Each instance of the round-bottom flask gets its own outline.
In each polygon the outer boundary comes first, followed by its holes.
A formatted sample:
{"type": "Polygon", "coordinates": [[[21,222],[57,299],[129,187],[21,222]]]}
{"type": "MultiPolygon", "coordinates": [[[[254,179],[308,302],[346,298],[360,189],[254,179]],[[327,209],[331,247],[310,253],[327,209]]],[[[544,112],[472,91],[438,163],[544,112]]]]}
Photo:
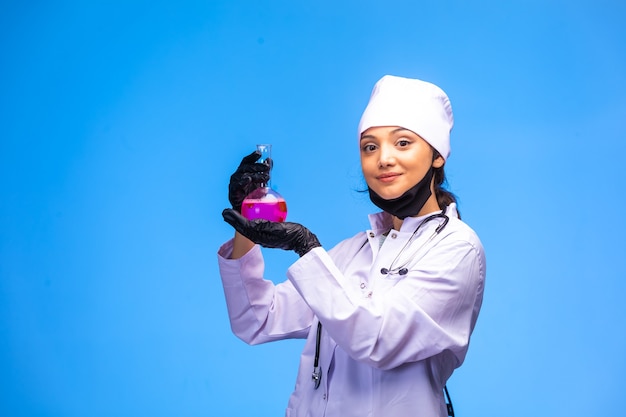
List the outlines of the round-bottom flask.
{"type": "MultiPolygon", "coordinates": [[[[249,220],[256,219],[264,219],[269,221],[280,222],[285,221],[287,214],[287,206],[284,198],[279,193],[272,189],[268,180],[268,184],[264,184],[259,188],[250,193],[243,201],[241,209],[241,214],[249,220]]],[[[258,161],[262,163],[271,157],[271,145],[265,144],[257,145],[257,150],[261,152],[262,156],[258,161]]]]}

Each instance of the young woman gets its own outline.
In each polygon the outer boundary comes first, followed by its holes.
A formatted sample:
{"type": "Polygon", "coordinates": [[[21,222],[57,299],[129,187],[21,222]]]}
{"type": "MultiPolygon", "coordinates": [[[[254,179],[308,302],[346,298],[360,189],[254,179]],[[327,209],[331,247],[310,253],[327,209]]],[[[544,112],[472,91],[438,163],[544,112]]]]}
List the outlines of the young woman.
{"type": "Polygon", "coordinates": [[[370,417],[440,417],[448,415],[442,390],[453,371],[463,363],[482,301],[486,265],[482,246],[474,231],[459,219],[454,196],[442,188],[445,179],[444,166],[450,152],[450,131],[453,125],[452,111],[447,95],[435,85],[418,80],[385,75],[376,85],[359,124],[359,143],[362,169],[372,202],[384,211],[370,216],[371,228],[343,241],[329,251],[323,248],[314,234],[298,223],[275,223],[262,220],[248,221],[238,213],[244,195],[267,180],[268,166],[255,162],[260,155],[254,153],[246,157],[231,178],[229,197],[234,209],[224,209],[223,218],[236,229],[235,237],[219,249],[218,260],[233,332],[248,344],[255,344],[289,338],[306,338],[294,391],[289,401],[286,416],[370,417]],[[287,271],[288,280],[277,285],[263,278],[264,264],[260,246],[296,251],[301,257],[287,271]]]}

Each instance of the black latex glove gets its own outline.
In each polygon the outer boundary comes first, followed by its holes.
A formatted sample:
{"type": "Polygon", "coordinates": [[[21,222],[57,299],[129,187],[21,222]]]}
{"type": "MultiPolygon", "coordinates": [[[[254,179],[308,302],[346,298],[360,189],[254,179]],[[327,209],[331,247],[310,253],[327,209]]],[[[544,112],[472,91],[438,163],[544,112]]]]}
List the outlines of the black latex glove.
{"type": "Polygon", "coordinates": [[[243,158],[237,170],[232,174],[230,178],[228,198],[234,210],[241,212],[241,208],[244,198],[253,191],[269,181],[270,175],[271,160],[268,159],[267,162],[261,163],[256,162],[261,156],[260,151],[255,151],[243,158]]]}
{"type": "Polygon", "coordinates": [[[238,232],[252,241],[266,248],[276,248],[295,251],[299,256],[303,256],[312,249],[321,245],[316,236],[305,227],[297,223],[289,222],[272,222],[262,219],[248,220],[236,211],[232,209],[225,209],[222,214],[225,221],[235,228],[238,232]]]}

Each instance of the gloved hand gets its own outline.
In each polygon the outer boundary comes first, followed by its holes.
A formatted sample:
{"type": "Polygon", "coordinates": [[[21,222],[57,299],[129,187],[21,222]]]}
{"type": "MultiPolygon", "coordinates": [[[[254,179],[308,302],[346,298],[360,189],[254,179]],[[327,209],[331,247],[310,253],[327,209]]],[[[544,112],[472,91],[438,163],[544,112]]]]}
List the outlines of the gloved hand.
{"type": "Polygon", "coordinates": [[[258,150],[244,157],[236,171],[231,176],[228,191],[228,198],[234,210],[241,212],[242,203],[246,196],[263,184],[268,182],[270,177],[271,160],[269,159],[262,163],[255,162],[262,156],[258,150]]]}
{"type": "Polygon", "coordinates": [[[236,211],[232,209],[225,209],[222,214],[225,221],[235,228],[238,232],[255,243],[267,248],[276,248],[295,251],[299,256],[303,256],[312,249],[321,245],[316,236],[305,227],[297,223],[289,222],[272,222],[262,219],[248,220],[236,211]]]}

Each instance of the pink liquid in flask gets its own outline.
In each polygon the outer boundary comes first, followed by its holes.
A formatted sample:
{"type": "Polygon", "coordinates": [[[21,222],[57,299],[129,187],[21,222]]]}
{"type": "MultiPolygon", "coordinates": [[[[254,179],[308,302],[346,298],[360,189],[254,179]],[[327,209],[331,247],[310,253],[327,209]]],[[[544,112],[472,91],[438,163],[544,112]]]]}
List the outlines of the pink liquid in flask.
{"type": "Polygon", "coordinates": [[[287,206],[285,200],[279,195],[266,187],[258,190],[244,199],[241,209],[241,214],[248,219],[263,219],[275,222],[284,222],[287,215],[287,206]]]}

